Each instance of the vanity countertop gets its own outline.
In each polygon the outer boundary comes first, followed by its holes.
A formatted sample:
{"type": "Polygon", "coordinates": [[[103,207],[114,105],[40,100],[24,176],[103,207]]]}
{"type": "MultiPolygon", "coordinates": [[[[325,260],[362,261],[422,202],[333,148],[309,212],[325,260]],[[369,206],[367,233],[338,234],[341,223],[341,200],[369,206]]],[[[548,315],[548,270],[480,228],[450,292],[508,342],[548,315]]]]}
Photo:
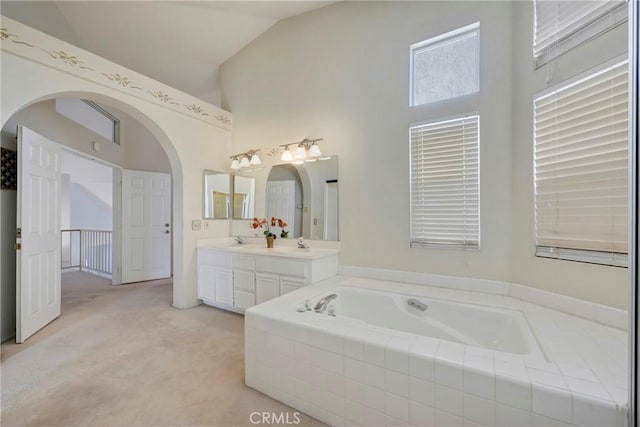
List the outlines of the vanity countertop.
{"type": "Polygon", "coordinates": [[[267,248],[263,238],[255,239],[251,238],[247,244],[238,244],[233,242],[228,239],[209,239],[199,240],[197,246],[198,249],[204,248],[221,250],[242,255],[251,255],[272,256],[289,258],[308,259],[316,259],[339,254],[339,242],[335,246],[337,247],[326,247],[330,245],[323,244],[322,247],[313,247],[313,242],[308,242],[311,248],[301,249],[296,246],[296,241],[292,239],[285,242],[276,240],[275,248],[267,248]]]}

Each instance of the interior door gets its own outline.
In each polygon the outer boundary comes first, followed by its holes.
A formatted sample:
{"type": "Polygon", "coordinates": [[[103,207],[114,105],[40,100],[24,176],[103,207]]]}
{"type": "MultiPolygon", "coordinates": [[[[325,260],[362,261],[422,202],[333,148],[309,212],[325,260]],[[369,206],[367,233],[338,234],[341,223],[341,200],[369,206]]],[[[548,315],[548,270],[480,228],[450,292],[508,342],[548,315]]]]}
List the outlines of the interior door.
{"type": "Polygon", "coordinates": [[[16,266],[16,342],[21,343],[59,316],[61,312],[61,246],[60,227],[61,149],[59,145],[24,127],[18,127],[18,160],[16,266]]]}
{"type": "Polygon", "coordinates": [[[296,236],[298,232],[295,228],[295,181],[268,181],[266,195],[266,218],[268,222],[271,217],[281,218],[289,225],[289,229],[292,231],[291,235],[296,236]]]}
{"type": "Polygon", "coordinates": [[[171,273],[171,176],[167,174],[127,170],[122,171],[122,282],[127,283],[158,279],[170,277],[171,273]]]}

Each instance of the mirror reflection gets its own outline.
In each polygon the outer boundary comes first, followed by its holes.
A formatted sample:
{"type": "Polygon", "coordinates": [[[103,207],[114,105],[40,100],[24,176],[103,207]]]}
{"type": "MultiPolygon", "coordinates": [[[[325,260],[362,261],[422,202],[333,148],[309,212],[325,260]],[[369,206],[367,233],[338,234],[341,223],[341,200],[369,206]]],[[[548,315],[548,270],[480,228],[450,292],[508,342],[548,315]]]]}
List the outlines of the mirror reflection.
{"type": "Polygon", "coordinates": [[[204,171],[204,219],[226,219],[230,218],[230,196],[231,192],[230,185],[230,174],[213,171],[204,171]]]}
{"type": "Polygon", "coordinates": [[[338,161],[336,156],[313,162],[306,162],[298,165],[292,164],[285,164],[273,166],[268,174],[265,189],[265,218],[275,217],[281,218],[289,224],[290,238],[297,238],[301,237],[317,240],[338,240],[338,161]]]}
{"type": "Polygon", "coordinates": [[[252,219],[255,215],[255,178],[251,177],[248,177],[236,174],[233,178],[234,187],[233,194],[233,219],[252,219]]]}

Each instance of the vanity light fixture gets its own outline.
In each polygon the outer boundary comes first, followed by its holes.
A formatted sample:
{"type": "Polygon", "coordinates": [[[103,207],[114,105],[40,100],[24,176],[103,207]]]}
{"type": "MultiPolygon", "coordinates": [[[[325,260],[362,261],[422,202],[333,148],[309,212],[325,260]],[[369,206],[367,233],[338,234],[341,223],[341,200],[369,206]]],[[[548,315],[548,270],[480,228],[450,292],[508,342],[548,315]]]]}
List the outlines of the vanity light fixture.
{"type": "Polygon", "coordinates": [[[301,144],[300,143],[296,149],[295,148],[294,154],[294,158],[298,160],[304,160],[307,156],[307,152],[306,147],[301,144]]]}
{"type": "Polygon", "coordinates": [[[253,150],[253,149],[243,153],[236,154],[230,157],[232,160],[230,168],[233,170],[237,170],[243,168],[248,168],[252,166],[256,166],[261,164],[261,161],[257,153],[260,149],[253,150]]]}
{"type": "Polygon", "coordinates": [[[281,157],[281,161],[284,161],[289,162],[293,160],[293,157],[290,150],[289,150],[288,146],[285,146],[285,148],[283,152],[281,157]]]}
{"type": "Polygon", "coordinates": [[[301,164],[305,161],[313,161],[322,155],[319,147],[317,143],[318,141],[322,141],[322,138],[312,139],[305,138],[301,141],[287,144],[282,144],[281,147],[285,147],[281,157],[281,161],[291,162],[294,160],[293,164],[301,164]],[[288,148],[293,145],[297,145],[293,153],[288,148]]]}
{"type": "Polygon", "coordinates": [[[256,166],[261,164],[261,160],[260,159],[256,153],[255,153],[251,156],[250,163],[250,164],[256,166]]]}
{"type": "Polygon", "coordinates": [[[308,150],[308,156],[312,158],[317,158],[321,156],[322,154],[316,141],[311,142],[311,145],[308,150]]]}

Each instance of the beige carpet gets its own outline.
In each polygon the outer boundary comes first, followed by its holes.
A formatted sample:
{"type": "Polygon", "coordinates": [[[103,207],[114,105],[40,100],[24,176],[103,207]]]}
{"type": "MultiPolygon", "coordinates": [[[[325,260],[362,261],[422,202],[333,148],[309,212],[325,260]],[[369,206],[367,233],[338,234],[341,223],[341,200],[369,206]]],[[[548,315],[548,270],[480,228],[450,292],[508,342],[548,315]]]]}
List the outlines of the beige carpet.
{"type": "MultiPolygon", "coordinates": [[[[291,420],[294,410],[244,385],[243,336],[243,316],[205,306],[183,311],[171,308],[172,291],[170,281],[164,280],[114,287],[105,280],[80,272],[63,273],[62,316],[22,344],[7,342],[1,345],[1,426],[37,425],[42,426],[82,426],[179,425],[242,426],[250,425],[249,416],[253,411],[288,412],[291,420]]],[[[303,415],[301,425],[322,425],[317,421],[303,415]]]]}

